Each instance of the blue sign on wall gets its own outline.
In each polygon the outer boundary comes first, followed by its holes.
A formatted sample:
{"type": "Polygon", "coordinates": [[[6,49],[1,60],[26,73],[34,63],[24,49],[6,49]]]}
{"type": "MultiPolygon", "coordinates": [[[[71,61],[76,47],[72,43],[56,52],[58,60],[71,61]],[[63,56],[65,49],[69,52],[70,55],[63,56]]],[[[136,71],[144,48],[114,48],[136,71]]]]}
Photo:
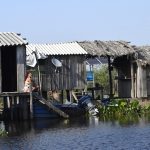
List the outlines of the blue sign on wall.
{"type": "Polygon", "coordinates": [[[87,81],[93,81],[94,76],[93,71],[87,71],[86,73],[87,81]]]}

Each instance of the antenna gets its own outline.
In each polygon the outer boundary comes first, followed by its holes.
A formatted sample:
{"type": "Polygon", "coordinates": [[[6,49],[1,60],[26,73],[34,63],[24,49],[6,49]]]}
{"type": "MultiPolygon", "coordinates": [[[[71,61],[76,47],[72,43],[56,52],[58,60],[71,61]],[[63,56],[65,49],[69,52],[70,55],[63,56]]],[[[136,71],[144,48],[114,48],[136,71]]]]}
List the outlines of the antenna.
{"type": "Polygon", "coordinates": [[[62,63],[57,59],[56,58],[52,58],[51,62],[53,63],[55,67],[62,67],[62,63]]]}
{"type": "Polygon", "coordinates": [[[55,67],[56,67],[55,72],[57,72],[57,68],[62,67],[62,62],[55,58],[52,58],[51,61],[55,67]]]}

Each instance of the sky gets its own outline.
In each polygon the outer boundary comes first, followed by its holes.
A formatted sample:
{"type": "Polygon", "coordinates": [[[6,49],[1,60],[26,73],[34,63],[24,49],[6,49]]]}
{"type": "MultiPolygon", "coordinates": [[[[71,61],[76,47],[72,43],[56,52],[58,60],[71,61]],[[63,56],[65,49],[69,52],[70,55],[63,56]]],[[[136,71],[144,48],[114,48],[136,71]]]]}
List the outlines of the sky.
{"type": "Polygon", "coordinates": [[[150,0],[23,0],[2,0],[0,4],[0,19],[1,17],[0,26],[0,32],[14,32],[21,33],[22,37],[25,37],[29,43],[60,43],[77,41],[94,40],[100,40],[104,41],[113,40],[122,40],[126,41],[131,42],[132,45],[150,45],[150,0]]]}

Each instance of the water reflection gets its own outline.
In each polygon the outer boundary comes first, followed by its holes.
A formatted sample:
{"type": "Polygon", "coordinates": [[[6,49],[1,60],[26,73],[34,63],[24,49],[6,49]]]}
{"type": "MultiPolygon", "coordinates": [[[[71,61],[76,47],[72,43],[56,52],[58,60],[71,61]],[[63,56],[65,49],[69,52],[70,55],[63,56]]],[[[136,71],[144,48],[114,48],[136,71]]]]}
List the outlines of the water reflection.
{"type": "Polygon", "coordinates": [[[89,119],[86,117],[78,117],[80,118],[70,119],[39,119],[31,121],[21,121],[23,122],[17,121],[10,122],[6,121],[0,121],[0,127],[1,129],[5,129],[8,133],[8,136],[12,136],[21,135],[25,133],[33,131],[33,130],[36,131],[50,129],[55,129],[59,130],[60,129],[72,127],[76,127],[89,126],[89,119]]]}
{"type": "Polygon", "coordinates": [[[126,127],[130,126],[143,124],[148,123],[150,122],[150,115],[146,115],[142,116],[136,115],[132,114],[134,115],[123,115],[116,117],[101,116],[99,119],[100,122],[108,123],[112,123],[112,125],[116,126],[114,125],[118,125],[123,127],[128,126],[126,127]]]}
{"type": "Polygon", "coordinates": [[[134,116],[122,116],[122,117],[118,119],[109,117],[95,117],[97,116],[89,117],[82,117],[70,119],[39,119],[31,121],[25,121],[21,122],[17,121],[13,122],[8,122],[0,121],[0,127],[1,129],[5,129],[8,133],[8,136],[12,136],[21,135],[25,133],[42,130],[52,129],[51,130],[57,129],[57,130],[61,129],[70,128],[77,128],[93,126],[98,126],[104,124],[108,124],[112,126],[117,126],[126,127],[136,125],[145,125],[145,124],[150,122],[150,117],[149,115],[140,117],[136,115],[134,116]]]}
{"type": "Polygon", "coordinates": [[[44,150],[49,149],[56,150],[54,149],[68,150],[72,149],[79,150],[89,149],[93,150],[98,149],[102,150],[131,149],[148,149],[150,146],[149,137],[150,139],[150,115],[146,116],[126,116],[118,118],[96,117],[86,117],[67,119],[69,120],[63,119],[54,119],[50,120],[46,119],[30,121],[20,122],[6,122],[0,121],[0,127],[8,131],[8,136],[0,139],[0,150],[24,150],[28,149],[33,150],[39,150],[43,149],[44,150]]]}

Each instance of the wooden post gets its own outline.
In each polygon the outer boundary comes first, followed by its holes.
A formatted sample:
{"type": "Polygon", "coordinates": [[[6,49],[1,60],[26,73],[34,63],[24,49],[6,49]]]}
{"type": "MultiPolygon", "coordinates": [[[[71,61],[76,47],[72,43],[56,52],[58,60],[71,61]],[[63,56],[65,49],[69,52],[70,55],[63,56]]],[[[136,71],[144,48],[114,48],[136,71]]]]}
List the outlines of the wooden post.
{"type": "Polygon", "coordinates": [[[32,91],[30,91],[30,119],[33,119],[33,98],[32,91]]]}
{"type": "Polygon", "coordinates": [[[63,90],[61,90],[61,102],[63,105],[63,99],[64,95],[63,94],[63,90]]]}
{"type": "Polygon", "coordinates": [[[68,101],[70,101],[70,91],[68,90],[66,90],[66,96],[68,101]]]}
{"type": "Polygon", "coordinates": [[[19,96],[17,96],[16,99],[16,103],[19,104],[19,96]]]}
{"type": "Polygon", "coordinates": [[[12,96],[10,102],[10,108],[11,112],[10,110],[11,114],[11,120],[15,119],[14,118],[13,112],[14,108],[13,110],[14,100],[14,96],[12,96]]]}
{"type": "Polygon", "coordinates": [[[23,112],[22,110],[24,109],[22,109],[23,105],[22,107],[22,101],[20,96],[18,96],[19,98],[19,118],[17,119],[22,120],[23,118],[22,116],[23,112]]]}
{"type": "Polygon", "coordinates": [[[131,97],[134,98],[135,96],[135,90],[134,77],[134,72],[133,63],[131,61],[131,97]]]}
{"type": "Polygon", "coordinates": [[[72,92],[73,91],[69,90],[70,100],[70,102],[74,102],[72,100],[72,92]]]}
{"type": "Polygon", "coordinates": [[[22,99],[20,100],[22,100],[23,108],[22,107],[23,111],[23,120],[27,120],[28,119],[28,115],[27,102],[26,98],[23,96],[22,95],[22,99]]]}
{"type": "Polygon", "coordinates": [[[135,73],[135,98],[137,98],[137,73],[135,73]]]}
{"type": "Polygon", "coordinates": [[[112,80],[111,67],[111,65],[110,56],[106,56],[108,57],[108,67],[109,75],[109,79],[110,93],[110,98],[114,97],[113,96],[112,90],[113,92],[112,80]]]}
{"type": "MultiPolygon", "coordinates": [[[[4,119],[8,119],[15,120],[15,119],[20,120],[24,120],[28,119],[28,114],[29,110],[28,112],[27,98],[29,98],[29,92],[28,94],[21,92],[23,93],[17,92],[2,92],[4,93],[0,93],[0,97],[3,97],[4,101],[4,119]],[[18,99],[18,103],[17,101],[18,99]]],[[[32,107],[32,104],[31,105],[32,107]]]]}
{"type": "Polygon", "coordinates": [[[39,90],[40,95],[42,96],[42,90],[41,92],[42,86],[41,88],[42,85],[41,80],[41,76],[40,67],[37,54],[36,51],[32,52],[36,55],[35,56],[37,62],[38,76],[39,90]]]}
{"type": "Polygon", "coordinates": [[[20,109],[21,105],[20,103],[20,99],[19,94],[16,98],[17,108],[17,119],[20,120],[21,118],[21,113],[20,109]]]}
{"type": "Polygon", "coordinates": [[[11,119],[11,105],[9,96],[7,96],[7,107],[8,105],[7,114],[8,114],[7,119],[11,119]]]}
{"type": "Polygon", "coordinates": [[[72,89],[71,93],[72,91],[72,95],[73,97],[76,101],[77,103],[78,101],[78,99],[76,95],[72,89]]]}
{"type": "Polygon", "coordinates": [[[8,95],[7,97],[7,105],[9,109],[10,107],[10,99],[8,95]]]}
{"type": "Polygon", "coordinates": [[[92,91],[92,100],[95,100],[95,92],[93,87],[91,93],[92,91]]]}
{"type": "Polygon", "coordinates": [[[17,120],[18,118],[18,110],[17,101],[17,97],[13,97],[14,99],[14,120],[17,120]]]}

